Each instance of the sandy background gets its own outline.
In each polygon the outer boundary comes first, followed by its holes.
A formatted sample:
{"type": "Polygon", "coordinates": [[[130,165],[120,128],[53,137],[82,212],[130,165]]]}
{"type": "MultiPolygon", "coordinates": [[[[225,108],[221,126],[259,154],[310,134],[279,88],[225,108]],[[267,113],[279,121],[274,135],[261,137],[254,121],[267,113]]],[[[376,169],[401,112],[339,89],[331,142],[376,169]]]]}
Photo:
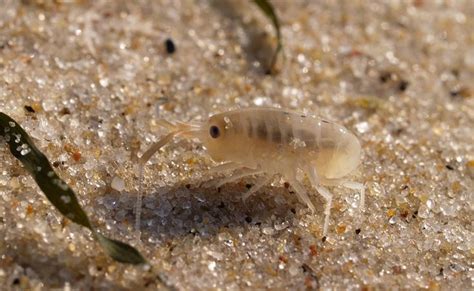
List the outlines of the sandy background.
{"type": "Polygon", "coordinates": [[[103,290],[173,288],[181,290],[212,289],[331,289],[416,288],[465,290],[473,287],[473,268],[474,86],[474,8],[473,1],[273,1],[281,19],[285,58],[280,59],[278,75],[265,74],[276,42],[270,21],[248,1],[32,1],[0,0],[0,110],[15,118],[31,135],[40,149],[50,158],[59,174],[74,188],[94,224],[104,233],[137,246],[153,268],[120,265],[105,256],[89,232],[64,220],[44,197],[31,178],[3,145],[0,149],[0,285],[7,289],[39,289],[62,288],[103,290]],[[253,178],[221,187],[220,192],[197,185],[211,178],[204,173],[213,163],[198,142],[179,140],[156,155],[146,167],[142,242],[136,245],[133,235],[133,207],[138,187],[135,156],[165,133],[155,122],[159,117],[185,121],[206,119],[209,115],[229,109],[250,106],[274,106],[315,113],[344,125],[359,137],[364,149],[363,163],[351,178],[367,186],[366,211],[361,217],[356,210],[358,193],[337,187],[330,189],[336,195],[328,238],[322,243],[323,201],[317,194],[311,196],[319,213],[312,215],[278,179],[244,204],[239,198],[253,178]],[[170,37],[177,48],[173,55],[166,52],[165,41],[170,37]]]}

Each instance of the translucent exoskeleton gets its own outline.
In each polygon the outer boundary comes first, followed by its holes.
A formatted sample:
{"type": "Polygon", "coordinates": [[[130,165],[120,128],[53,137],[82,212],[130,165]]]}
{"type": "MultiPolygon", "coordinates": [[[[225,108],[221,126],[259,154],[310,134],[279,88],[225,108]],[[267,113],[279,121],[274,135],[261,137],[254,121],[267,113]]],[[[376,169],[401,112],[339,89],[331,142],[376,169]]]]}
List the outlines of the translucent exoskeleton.
{"type": "MultiPolygon", "coordinates": [[[[169,133],[149,148],[140,159],[140,180],[144,165],[152,155],[176,136],[199,139],[207,150],[211,158],[220,164],[210,171],[218,172],[240,170],[239,174],[229,176],[214,185],[218,186],[235,181],[247,176],[256,175],[260,176],[255,185],[242,196],[244,200],[270,182],[275,176],[280,175],[291,185],[300,201],[308,206],[314,214],[315,208],[306,191],[298,171],[302,171],[315,189],[325,200],[323,235],[327,234],[333,195],[323,186],[342,186],[360,191],[359,210],[364,208],[364,188],[362,184],[345,180],[344,177],[357,168],[360,162],[361,148],[359,141],[352,133],[342,126],[316,117],[276,108],[262,108],[258,107],[229,111],[211,116],[205,123],[186,123],[161,120],[157,122],[168,129],[169,133]]],[[[136,210],[136,228],[139,230],[141,202],[141,193],[139,193],[136,210]]]]}

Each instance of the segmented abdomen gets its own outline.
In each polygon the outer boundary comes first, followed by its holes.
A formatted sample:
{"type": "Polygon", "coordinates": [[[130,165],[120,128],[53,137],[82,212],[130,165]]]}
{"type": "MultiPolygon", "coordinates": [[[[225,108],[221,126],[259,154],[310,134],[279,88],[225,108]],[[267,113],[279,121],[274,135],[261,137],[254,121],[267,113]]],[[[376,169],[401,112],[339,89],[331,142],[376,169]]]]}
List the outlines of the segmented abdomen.
{"type": "Polygon", "coordinates": [[[330,130],[324,130],[334,125],[324,120],[279,110],[255,110],[244,111],[228,115],[228,126],[233,129],[234,133],[252,140],[257,140],[264,141],[270,144],[286,146],[290,146],[303,147],[316,150],[320,148],[336,147],[336,142],[333,140],[330,130]]]}

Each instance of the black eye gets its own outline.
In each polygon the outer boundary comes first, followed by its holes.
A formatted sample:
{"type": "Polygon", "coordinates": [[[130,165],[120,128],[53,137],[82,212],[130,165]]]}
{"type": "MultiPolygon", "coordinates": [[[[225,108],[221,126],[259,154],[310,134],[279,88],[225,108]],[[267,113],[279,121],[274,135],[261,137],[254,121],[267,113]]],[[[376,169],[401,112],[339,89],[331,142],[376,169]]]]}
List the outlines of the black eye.
{"type": "Polygon", "coordinates": [[[218,138],[220,135],[220,131],[218,127],[216,126],[211,126],[210,129],[210,134],[212,138],[218,138]]]}

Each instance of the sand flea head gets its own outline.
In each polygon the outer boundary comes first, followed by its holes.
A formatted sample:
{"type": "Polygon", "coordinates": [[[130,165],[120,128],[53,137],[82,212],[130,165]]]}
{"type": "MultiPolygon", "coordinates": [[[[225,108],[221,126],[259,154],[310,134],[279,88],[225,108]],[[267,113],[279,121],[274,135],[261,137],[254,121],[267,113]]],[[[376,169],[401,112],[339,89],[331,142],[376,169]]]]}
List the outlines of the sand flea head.
{"type": "MultiPolygon", "coordinates": [[[[214,161],[218,162],[231,160],[234,155],[227,153],[233,150],[241,137],[238,132],[235,131],[235,127],[229,117],[224,114],[217,114],[212,116],[206,122],[192,122],[186,123],[178,121],[171,122],[163,119],[157,121],[157,124],[167,129],[170,132],[162,138],[145,152],[140,159],[141,164],[145,164],[155,152],[168,143],[171,142],[174,137],[182,137],[188,139],[198,139],[207,150],[208,153],[214,161]]],[[[242,152],[243,148],[239,148],[238,152],[242,152]]]]}

